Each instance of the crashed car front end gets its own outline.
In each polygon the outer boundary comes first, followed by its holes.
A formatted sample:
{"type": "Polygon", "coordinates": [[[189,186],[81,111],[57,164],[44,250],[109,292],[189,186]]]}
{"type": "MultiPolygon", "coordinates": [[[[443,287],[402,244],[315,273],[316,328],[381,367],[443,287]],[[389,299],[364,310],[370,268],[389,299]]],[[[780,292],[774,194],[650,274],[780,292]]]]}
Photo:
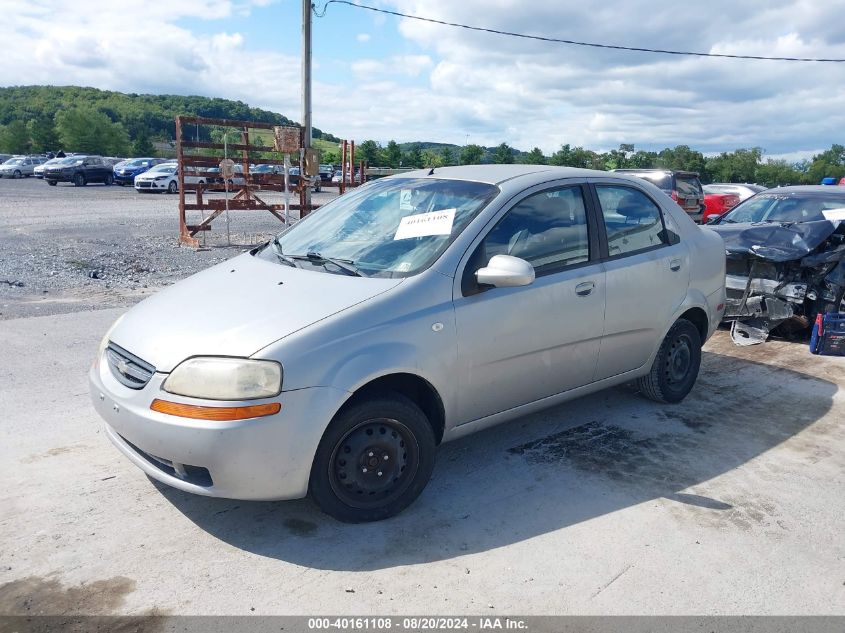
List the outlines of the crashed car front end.
{"type": "Polygon", "coordinates": [[[835,312],[840,310],[845,292],[845,221],[820,220],[809,222],[779,223],[771,222],[741,226],[733,225],[720,226],[717,230],[726,243],[726,320],[732,321],[731,334],[734,342],[742,346],[765,342],[772,330],[784,324],[807,328],[819,312],[835,312]]]}

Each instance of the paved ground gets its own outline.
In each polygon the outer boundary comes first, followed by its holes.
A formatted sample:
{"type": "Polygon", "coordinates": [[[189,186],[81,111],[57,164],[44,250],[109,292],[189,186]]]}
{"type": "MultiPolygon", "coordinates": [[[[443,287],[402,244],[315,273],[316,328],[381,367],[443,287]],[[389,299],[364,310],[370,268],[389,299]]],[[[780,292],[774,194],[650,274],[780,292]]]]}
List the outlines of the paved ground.
{"type": "Polygon", "coordinates": [[[411,614],[845,614],[845,377],[843,360],[813,358],[802,344],[781,341],[737,349],[722,331],[707,346],[699,384],[683,405],[658,406],[623,388],[591,396],[441,447],[432,484],[409,510],[393,520],[371,525],[344,526],[320,514],[310,502],[250,503],[194,497],[154,484],[109,445],[88,399],[86,372],[100,338],[117,315],[147,292],[230,256],[279,227],[269,214],[234,217],[237,247],[217,246],[225,232],[215,231],[210,250],[196,251],[176,247],[176,202],[173,196],[142,196],[116,187],[56,188],[34,180],[0,182],[0,281],[23,280],[24,286],[0,285],[0,614],[411,614]],[[90,270],[104,270],[101,280],[88,277],[90,270]]]}
{"type": "Polygon", "coordinates": [[[845,509],[845,374],[841,360],[812,358],[801,344],[778,342],[750,348],[734,348],[723,331],[707,345],[703,373],[693,394],[680,406],[658,406],[622,388],[591,396],[441,447],[432,484],[409,510],[391,521],[355,526],[340,524],[320,514],[310,502],[250,503],[195,497],[154,484],[109,445],[88,399],[85,373],[100,337],[120,309],[3,321],[0,325],[0,412],[0,613],[343,614],[471,613],[506,614],[845,614],[845,543],[840,525],[845,509]]]}
{"type": "MultiPolygon", "coordinates": [[[[212,232],[203,234],[206,246],[198,251],[178,245],[178,196],[163,194],[140,194],[131,187],[92,185],[79,188],[64,183],[52,188],[41,180],[30,178],[19,180],[0,178],[0,319],[132,305],[155,290],[261,243],[284,226],[266,211],[231,212],[228,241],[224,215],[215,221],[212,232]]],[[[336,195],[335,189],[314,195],[314,201],[321,205],[336,195]]],[[[282,203],[281,194],[263,195],[268,202],[282,203]]],[[[192,212],[188,222],[200,221],[200,212],[192,212]]]]}

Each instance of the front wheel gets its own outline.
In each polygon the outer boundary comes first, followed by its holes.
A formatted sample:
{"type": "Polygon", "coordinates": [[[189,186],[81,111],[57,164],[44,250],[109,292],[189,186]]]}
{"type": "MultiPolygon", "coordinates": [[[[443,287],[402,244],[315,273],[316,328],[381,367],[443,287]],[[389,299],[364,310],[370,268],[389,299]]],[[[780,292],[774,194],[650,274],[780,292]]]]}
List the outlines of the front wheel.
{"type": "Polygon", "coordinates": [[[16,179],[20,179],[22,176],[22,172],[19,170],[15,170],[13,177],[16,179]]]}
{"type": "Polygon", "coordinates": [[[74,186],[79,187],[85,186],[86,182],[85,178],[84,177],[80,172],[73,177],[73,182],[74,186]]]}
{"type": "Polygon", "coordinates": [[[647,398],[663,403],[676,403],[682,401],[691,390],[697,378],[701,360],[701,337],[695,325],[686,319],[680,319],[675,322],[666,335],[655,358],[649,373],[637,380],[638,390],[647,398]]]}
{"type": "Polygon", "coordinates": [[[330,424],[319,444],[312,467],[309,488],[310,495],[323,511],[341,521],[355,523],[382,520],[398,514],[418,497],[430,478],[434,465],[436,442],[432,428],[426,416],[412,401],[398,394],[390,394],[361,401],[342,410],[330,424]]]}
{"type": "Polygon", "coordinates": [[[55,186],[57,185],[57,181],[53,180],[48,180],[47,182],[49,186],[55,186]]]}
{"type": "Polygon", "coordinates": [[[176,181],[171,181],[168,186],[167,192],[171,194],[175,194],[177,191],[177,185],[176,181]]]}

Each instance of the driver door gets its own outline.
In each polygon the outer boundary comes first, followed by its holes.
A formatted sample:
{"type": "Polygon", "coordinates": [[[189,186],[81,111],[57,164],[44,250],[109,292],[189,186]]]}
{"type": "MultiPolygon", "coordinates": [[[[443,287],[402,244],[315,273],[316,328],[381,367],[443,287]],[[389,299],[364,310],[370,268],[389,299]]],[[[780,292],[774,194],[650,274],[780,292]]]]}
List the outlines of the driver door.
{"type": "Polygon", "coordinates": [[[586,193],[580,184],[539,190],[523,198],[506,211],[477,245],[464,265],[460,293],[454,300],[458,347],[458,424],[462,424],[590,383],[595,373],[604,322],[605,298],[605,273],[598,259],[596,217],[589,211],[586,193]],[[498,253],[523,258],[534,266],[536,278],[531,285],[510,288],[478,287],[474,273],[498,253]]]}

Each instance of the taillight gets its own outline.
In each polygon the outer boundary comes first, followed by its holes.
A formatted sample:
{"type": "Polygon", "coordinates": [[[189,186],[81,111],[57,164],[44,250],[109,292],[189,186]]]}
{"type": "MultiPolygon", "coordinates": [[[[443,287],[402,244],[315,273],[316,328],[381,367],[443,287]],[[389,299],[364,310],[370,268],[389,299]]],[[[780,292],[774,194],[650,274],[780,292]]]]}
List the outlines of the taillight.
{"type": "Polygon", "coordinates": [[[671,193],[671,198],[674,200],[672,201],[678,202],[678,195],[676,190],[673,190],[671,193]]]}

